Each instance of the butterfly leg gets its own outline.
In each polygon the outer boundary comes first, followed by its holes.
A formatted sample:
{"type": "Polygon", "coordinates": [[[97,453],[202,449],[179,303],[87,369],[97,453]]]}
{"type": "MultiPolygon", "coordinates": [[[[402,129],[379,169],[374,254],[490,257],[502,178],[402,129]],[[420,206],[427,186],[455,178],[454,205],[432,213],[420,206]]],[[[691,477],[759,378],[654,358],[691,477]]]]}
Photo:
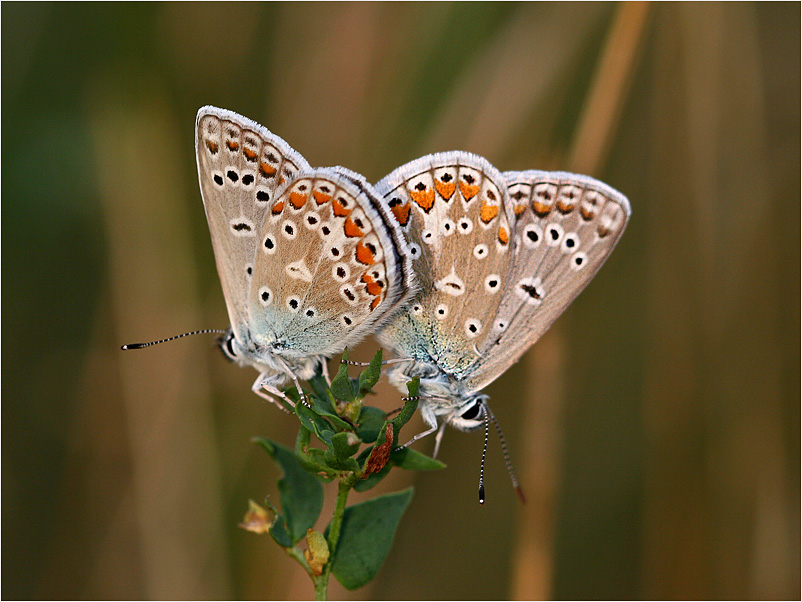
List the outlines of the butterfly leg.
{"type": "Polygon", "coordinates": [[[279,400],[279,398],[291,406],[289,407],[294,407],[294,402],[287,397],[284,393],[272,384],[266,373],[261,373],[252,386],[252,391],[264,399],[269,401],[286,413],[291,413],[279,400]]]}
{"type": "Polygon", "coordinates": [[[331,380],[329,372],[328,363],[328,358],[323,358],[321,362],[321,375],[325,378],[326,382],[329,387],[331,386],[331,380]]]}
{"type": "Polygon", "coordinates": [[[437,430],[437,426],[436,425],[418,434],[406,443],[400,446],[396,449],[402,449],[408,447],[415,442],[429,435],[437,430]]]}
{"type": "Polygon", "coordinates": [[[436,458],[439,452],[440,445],[442,441],[443,435],[445,431],[445,428],[448,423],[445,419],[440,426],[435,439],[435,445],[433,453],[431,458],[436,458]]]}

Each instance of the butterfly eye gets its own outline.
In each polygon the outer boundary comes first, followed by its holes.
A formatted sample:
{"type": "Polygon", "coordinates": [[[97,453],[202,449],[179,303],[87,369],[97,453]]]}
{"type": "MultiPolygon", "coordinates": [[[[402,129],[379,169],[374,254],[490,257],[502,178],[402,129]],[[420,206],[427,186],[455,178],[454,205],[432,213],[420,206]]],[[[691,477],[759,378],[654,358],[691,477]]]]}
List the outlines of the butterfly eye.
{"type": "Polygon", "coordinates": [[[477,400],[463,412],[460,416],[462,419],[469,420],[476,420],[480,417],[481,413],[481,402],[477,400]]]}

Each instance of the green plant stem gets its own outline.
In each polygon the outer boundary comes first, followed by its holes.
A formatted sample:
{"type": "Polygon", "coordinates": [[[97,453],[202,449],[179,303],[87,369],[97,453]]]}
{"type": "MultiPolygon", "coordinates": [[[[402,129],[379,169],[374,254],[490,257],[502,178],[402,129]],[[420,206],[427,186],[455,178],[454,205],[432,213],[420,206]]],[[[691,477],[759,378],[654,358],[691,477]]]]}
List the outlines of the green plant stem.
{"type": "Polygon", "coordinates": [[[330,552],[330,561],[325,565],[322,575],[313,578],[315,589],[315,600],[327,600],[327,590],[331,568],[336,552],[336,548],[340,533],[348,496],[353,486],[353,475],[352,473],[345,477],[342,477],[339,483],[337,498],[333,517],[330,524],[328,538],[328,544],[330,552]]]}

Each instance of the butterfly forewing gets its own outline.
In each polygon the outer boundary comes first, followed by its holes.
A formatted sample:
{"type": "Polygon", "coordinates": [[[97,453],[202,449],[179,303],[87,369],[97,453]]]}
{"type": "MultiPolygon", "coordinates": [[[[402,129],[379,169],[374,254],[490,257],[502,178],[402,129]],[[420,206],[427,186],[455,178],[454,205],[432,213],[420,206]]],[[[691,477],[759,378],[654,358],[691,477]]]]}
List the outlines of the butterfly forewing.
{"type": "Polygon", "coordinates": [[[196,153],[200,185],[219,274],[231,322],[239,339],[243,340],[248,317],[248,296],[260,231],[268,208],[278,187],[291,181],[300,169],[309,169],[308,163],[283,140],[263,127],[235,113],[213,107],[202,107],[198,113],[196,121],[196,153]]]}
{"type": "Polygon", "coordinates": [[[377,188],[406,232],[414,258],[413,265],[421,290],[406,312],[401,313],[380,336],[380,340],[401,355],[436,364],[449,375],[459,380],[469,373],[481,359],[480,350],[494,330],[494,318],[501,300],[512,256],[510,212],[501,174],[481,157],[460,152],[431,155],[401,167],[378,184],[377,188]]]}
{"type": "Polygon", "coordinates": [[[381,215],[377,208],[379,201],[372,187],[356,174],[340,169],[303,170],[270,204],[259,238],[249,295],[250,319],[253,340],[260,345],[272,345],[278,354],[290,357],[302,357],[311,354],[330,355],[358,342],[376,322],[384,318],[409,294],[410,274],[400,227],[381,215]]]}
{"type": "Polygon", "coordinates": [[[561,172],[532,171],[504,173],[513,210],[513,226],[514,260],[496,319],[503,332],[489,340],[481,352],[493,359],[471,378],[471,387],[479,389],[493,381],[513,363],[543,334],[590,281],[611,252],[623,232],[630,214],[629,203],[625,197],[610,187],[590,177],[561,172]]]}

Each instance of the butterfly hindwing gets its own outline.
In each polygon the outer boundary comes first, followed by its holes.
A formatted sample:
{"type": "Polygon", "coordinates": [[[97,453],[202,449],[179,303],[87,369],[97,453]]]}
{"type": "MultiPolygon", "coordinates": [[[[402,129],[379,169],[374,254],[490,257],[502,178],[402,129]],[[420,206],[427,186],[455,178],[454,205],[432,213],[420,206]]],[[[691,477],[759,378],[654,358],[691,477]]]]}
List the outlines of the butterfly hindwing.
{"type": "Polygon", "coordinates": [[[426,156],[399,168],[377,184],[377,189],[405,231],[409,241],[420,291],[406,312],[400,313],[378,337],[402,356],[436,364],[449,375],[459,380],[470,373],[481,359],[479,350],[493,331],[493,321],[501,299],[512,258],[510,210],[502,175],[484,159],[468,153],[454,152],[426,156]]]}
{"type": "Polygon", "coordinates": [[[289,357],[301,357],[311,354],[331,355],[359,341],[375,323],[386,317],[407,297],[411,284],[411,271],[403,237],[398,226],[383,212],[374,189],[359,175],[339,167],[301,171],[293,181],[279,190],[276,197],[269,205],[259,238],[249,296],[250,324],[254,341],[259,345],[273,345],[277,354],[289,357]]]}
{"type": "Polygon", "coordinates": [[[489,341],[480,351],[491,359],[471,379],[471,388],[481,389],[500,375],[526,351],[543,334],[590,281],[609,255],[622,234],[630,215],[629,200],[612,188],[590,177],[562,172],[547,172],[531,170],[523,172],[504,172],[507,190],[513,210],[513,229],[514,259],[496,321],[504,325],[504,331],[489,341]]]}
{"type": "Polygon", "coordinates": [[[248,294],[258,238],[267,208],[278,187],[291,181],[300,169],[309,169],[308,163],[283,140],[258,124],[230,111],[208,106],[200,109],[196,121],[196,153],[200,186],[211,234],[214,253],[228,311],[235,335],[242,341],[248,318],[248,294]]]}

